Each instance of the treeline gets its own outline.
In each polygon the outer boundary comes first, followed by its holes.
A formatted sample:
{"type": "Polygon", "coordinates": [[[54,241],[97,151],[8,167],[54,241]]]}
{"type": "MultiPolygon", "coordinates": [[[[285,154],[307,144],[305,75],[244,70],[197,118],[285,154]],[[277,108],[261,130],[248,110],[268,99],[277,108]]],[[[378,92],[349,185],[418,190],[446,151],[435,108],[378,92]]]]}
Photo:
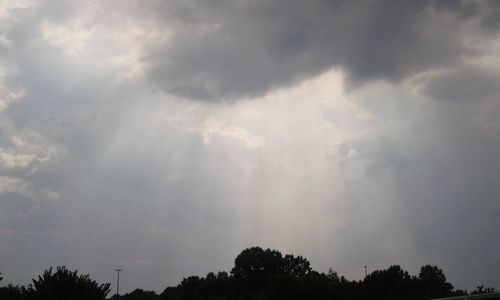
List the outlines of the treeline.
{"type": "MultiPolygon", "coordinates": [[[[71,271],[64,267],[58,267],[54,273],[51,267],[36,279],[32,279],[32,283],[28,287],[10,284],[0,288],[0,300],[84,300],[101,300],[106,298],[110,291],[110,283],[99,284],[87,275],[78,274],[78,271],[71,271]]],[[[0,275],[0,281],[3,279],[0,275]]]]}
{"type": "MultiPolygon", "coordinates": [[[[447,280],[443,271],[436,266],[422,266],[418,275],[411,275],[396,264],[384,270],[376,270],[359,281],[349,280],[330,269],[329,273],[320,273],[311,269],[309,261],[302,256],[282,255],[279,251],[254,247],[243,250],[236,258],[234,266],[230,272],[209,273],[204,277],[193,276],[183,279],[181,283],[174,287],[168,287],[159,295],[154,292],[137,289],[125,295],[115,295],[110,298],[116,300],[227,300],[231,299],[246,300],[272,299],[283,300],[303,299],[376,300],[419,300],[462,295],[467,295],[468,291],[456,290],[447,280]]],[[[99,284],[85,275],[78,274],[77,271],[70,271],[64,267],[58,267],[54,273],[52,269],[47,270],[27,287],[10,285],[0,288],[0,299],[25,300],[103,300],[110,293],[110,284],[99,284]]],[[[481,286],[470,294],[495,292],[494,289],[481,286]]]]}

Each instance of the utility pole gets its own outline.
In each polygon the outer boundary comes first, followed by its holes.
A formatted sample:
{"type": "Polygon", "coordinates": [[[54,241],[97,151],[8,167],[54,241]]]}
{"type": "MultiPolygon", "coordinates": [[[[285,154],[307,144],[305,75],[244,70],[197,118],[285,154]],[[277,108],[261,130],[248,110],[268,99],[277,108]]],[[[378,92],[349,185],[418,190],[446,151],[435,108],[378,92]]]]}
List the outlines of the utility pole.
{"type": "Polygon", "coordinates": [[[365,274],[365,279],[367,276],[367,266],[364,266],[365,274]]]}
{"type": "Polygon", "coordinates": [[[115,270],[117,273],[117,288],[116,295],[119,296],[119,285],[120,275],[120,271],[122,271],[122,269],[115,269],[115,270]]]}

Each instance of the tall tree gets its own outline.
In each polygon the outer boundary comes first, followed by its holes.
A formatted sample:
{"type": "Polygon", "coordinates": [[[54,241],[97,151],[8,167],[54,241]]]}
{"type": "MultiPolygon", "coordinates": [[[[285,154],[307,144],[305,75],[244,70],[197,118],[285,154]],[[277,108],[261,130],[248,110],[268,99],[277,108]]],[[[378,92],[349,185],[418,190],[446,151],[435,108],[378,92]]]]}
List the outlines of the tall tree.
{"type": "Polygon", "coordinates": [[[244,250],[236,257],[234,266],[231,272],[236,280],[248,287],[253,288],[263,287],[266,283],[268,276],[274,274],[279,274],[283,272],[283,260],[282,255],[279,251],[267,249],[265,250],[259,247],[252,247],[244,250]]]}
{"type": "Polygon", "coordinates": [[[419,281],[419,289],[425,298],[429,299],[448,296],[451,295],[453,288],[452,284],[448,282],[444,273],[441,269],[436,266],[426,265],[421,267],[418,277],[419,281]]]}

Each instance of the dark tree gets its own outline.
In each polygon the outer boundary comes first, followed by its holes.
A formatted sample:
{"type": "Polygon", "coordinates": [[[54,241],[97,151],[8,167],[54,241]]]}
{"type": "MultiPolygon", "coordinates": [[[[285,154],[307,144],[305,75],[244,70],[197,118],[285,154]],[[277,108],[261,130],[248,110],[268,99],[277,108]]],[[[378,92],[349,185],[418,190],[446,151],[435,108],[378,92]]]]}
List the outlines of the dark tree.
{"type": "MultiPolygon", "coordinates": [[[[306,299],[315,300],[331,299],[348,300],[418,300],[458,295],[464,292],[453,290],[453,286],[447,282],[442,270],[434,266],[423,266],[418,276],[411,276],[399,266],[395,265],[385,270],[377,270],[370,274],[362,281],[351,281],[339,275],[332,269],[326,274],[313,271],[308,260],[300,256],[287,255],[283,256],[279,251],[254,247],[243,250],[236,258],[234,266],[230,274],[221,272],[216,275],[212,272],[203,277],[194,276],[186,278],[176,287],[169,287],[159,296],[159,300],[202,300],[233,299],[242,300],[249,299],[298,300],[306,299]]],[[[479,292],[486,290],[480,287],[479,292]]]]}
{"type": "Polygon", "coordinates": [[[90,279],[88,275],[84,275],[78,274],[78,271],[70,271],[64,267],[57,267],[56,272],[52,273],[52,268],[45,271],[43,275],[38,277],[38,280],[33,279],[32,291],[31,292],[34,299],[41,300],[96,300],[105,299],[110,290],[110,284],[108,283],[99,285],[98,283],[90,279]]]}
{"type": "Polygon", "coordinates": [[[422,296],[428,299],[450,296],[452,294],[453,288],[452,284],[448,282],[445,275],[443,271],[436,266],[426,265],[422,266],[418,277],[419,281],[419,288],[422,294],[422,296]]]}
{"type": "Polygon", "coordinates": [[[265,286],[268,276],[274,274],[279,274],[283,273],[283,259],[281,254],[279,251],[267,249],[265,250],[259,247],[253,247],[244,250],[236,257],[234,266],[231,272],[234,277],[239,283],[244,285],[246,288],[257,289],[265,286]]]}
{"type": "Polygon", "coordinates": [[[158,295],[153,291],[147,291],[140,289],[136,289],[131,292],[124,295],[119,296],[115,295],[110,299],[123,300],[156,300],[158,299],[158,295]]]}
{"type": "Polygon", "coordinates": [[[366,277],[363,283],[363,290],[364,296],[373,299],[395,300],[404,299],[412,299],[412,290],[415,284],[415,279],[410,276],[407,272],[397,265],[394,265],[385,270],[375,271],[366,277]]]}
{"type": "Polygon", "coordinates": [[[293,255],[287,254],[283,260],[283,273],[290,276],[297,278],[303,278],[307,276],[311,271],[311,269],[309,261],[301,256],[294,257],[293,255]]]}

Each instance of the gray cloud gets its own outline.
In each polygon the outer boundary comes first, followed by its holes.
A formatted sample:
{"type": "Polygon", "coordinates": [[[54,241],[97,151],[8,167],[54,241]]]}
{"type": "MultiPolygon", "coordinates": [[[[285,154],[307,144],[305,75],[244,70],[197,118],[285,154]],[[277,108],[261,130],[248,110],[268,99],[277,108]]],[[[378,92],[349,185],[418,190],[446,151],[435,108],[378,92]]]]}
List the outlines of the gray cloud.
{"type": "MultiPolygon", "coordinates": [[[[419,1],[406,2],[396,1],[319,1],[297,2],[277,1],[203,2],[191,1],[184,5],[177,18],[181,30],[168,42],[148,50],[143,59],[147,65],[150,79],[168,92],[196,99],[215,100],[245,96],[261,95],[276,87],[290,85],[334,67],[339,67],[349,75],[351,85],[375,79],[397,81],[429,68],[436,68],[459,62],[464,55],[473,55],[473,49],[464,43],[462,36],[468,24],[478,20],[496,32],[495,22],[498,6],[493,2],[452,1],[447,2],[419,1]]],[[[168,21],[172,13],[171,6],[165,6],[157,12],[159,19],[165,14],[168,21]]],[[[165,27],[172,24],[167,21],[165,27]]]]}
{"type": "Polygon", "coordinates": [[[465,102],[491,101],[496,99],[500,93],[500,75],[495,68],[490,68],[469,66],[465,66],[458,69],[452,70],[439,76],[430,82],[426,87],[426,93],[433,98],[448,101],[465,102]]]}

